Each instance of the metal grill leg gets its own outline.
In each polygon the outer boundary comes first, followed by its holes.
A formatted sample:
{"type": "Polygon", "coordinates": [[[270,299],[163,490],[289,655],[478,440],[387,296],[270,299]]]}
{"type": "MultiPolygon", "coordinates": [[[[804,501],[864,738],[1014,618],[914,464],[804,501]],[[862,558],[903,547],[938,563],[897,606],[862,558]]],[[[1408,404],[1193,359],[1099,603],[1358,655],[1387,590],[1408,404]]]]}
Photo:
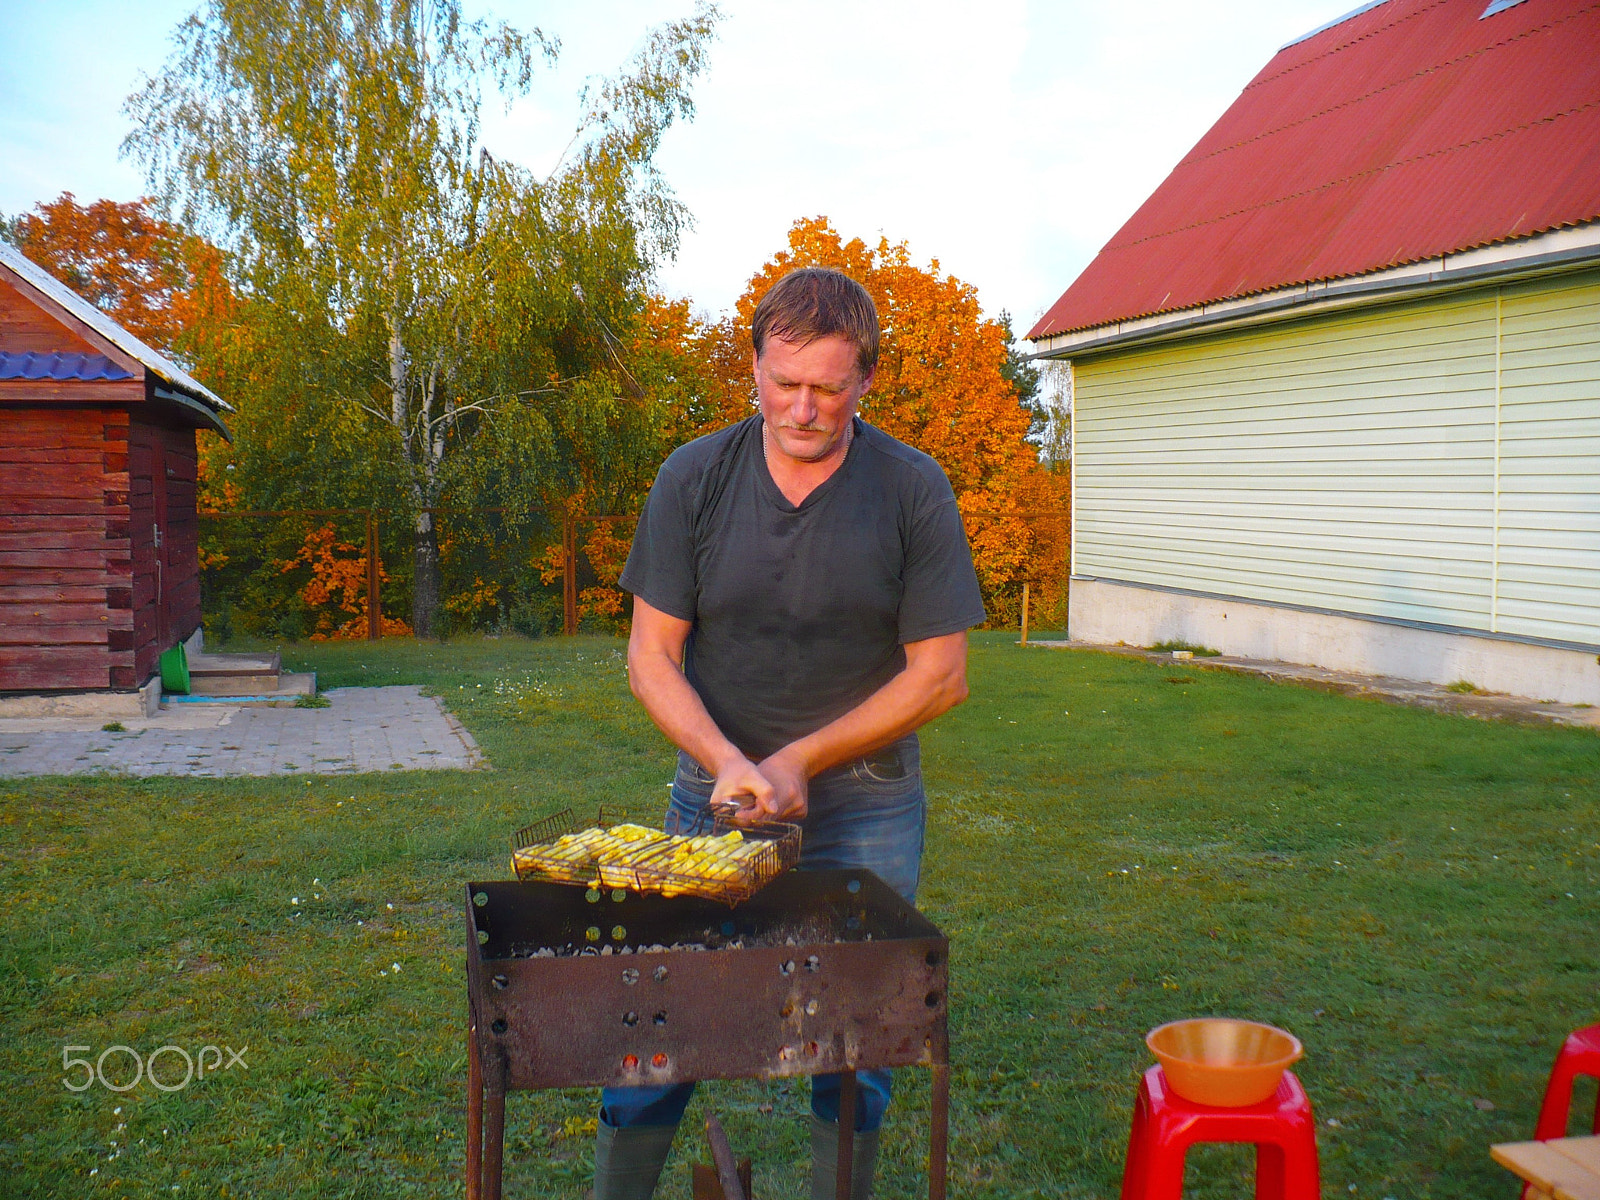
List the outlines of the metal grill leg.
{"type": "Polygon", "coordinates": [[[930,1127],[929,1200],[945,1200],[947,1181],[949,1076],[949,1067],[947,1061],[932,1064],[930,1127]]]}
{"type": "Polygon", "coordinates": [[[492,1054],[486,1070],[485,1135],[482,1200],[501,1200],[502,1185],[504,1128],[507,1073],[504,1058],[492,1054]]]}
{"type": "Polygon", "coordinates": [[[838,1153],[836,1175],[836,1200],[851,1200],[854,1162],[854,1144],[857,1098],[857,1078],[853,1069],[841,1072],[838,1132],[838,1153]]]}
{"type": "Polygon", "coordinates": [[[483,1079],[475,1025],[469,1021],[468,1037],[469,1061],[466,1161],[466,1200],[481,1200],[482,1172],[483,1105],[483,1079]]]}
{"type": "Polygon", "coordinates": [[[745,1178],[741,1178],[740,1163],[736,1160],[725,1132],[714,1114],[708,1114],[706,1121],[706,1132],[716,1170],[722,1200],[747,1200],[748,1159],[745,1162],[745,1178]]]}

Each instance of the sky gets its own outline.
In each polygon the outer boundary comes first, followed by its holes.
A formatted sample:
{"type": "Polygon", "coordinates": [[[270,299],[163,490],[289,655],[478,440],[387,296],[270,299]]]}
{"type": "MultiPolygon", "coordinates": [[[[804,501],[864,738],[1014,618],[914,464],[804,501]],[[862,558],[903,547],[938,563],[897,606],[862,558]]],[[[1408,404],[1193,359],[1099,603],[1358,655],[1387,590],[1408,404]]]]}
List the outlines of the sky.
{"type": "MultiPolygon", "coordinates": [[[[907,242],[912,258],[972,283],[987,314],[1010,311],[1021,334],[1051,304],[1283,44],[1341,15],[1354,0],[1159,0],[1119,4],[1096,0],[722,0],[718,35],[695,93],[696,118],[669,131],[657,161],[696,223],[660,277],[661,288],[711,318],[730,310],[751,275],[783,246],[796,219],[824,215],[846,236],[907,242]]],[[[149,190],[137,163],[119,159],[118,146],[130,128],[121,101],[167,57],[170,31],[194,8],[194,0],[7,0],[0,16],[0,214],[13,215],[69,190],[80,200],[130,200],[149,190]]],[[[508,113],[498,101],[486,105],[484,140],[492,152],[542,174],[555,164],[574,127],[584,83],[619,72],[653,25],[689,14],[694,0],[584,0],[583,4],[464,0],[466,9],[560,38],[561,54],[508,113]]]]}

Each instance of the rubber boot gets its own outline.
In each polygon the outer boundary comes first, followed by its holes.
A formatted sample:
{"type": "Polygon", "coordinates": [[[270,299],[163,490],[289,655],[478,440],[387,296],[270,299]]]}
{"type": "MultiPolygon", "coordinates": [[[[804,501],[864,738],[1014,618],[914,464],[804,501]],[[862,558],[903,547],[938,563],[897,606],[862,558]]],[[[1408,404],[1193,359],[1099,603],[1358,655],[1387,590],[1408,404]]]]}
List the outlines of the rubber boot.
{"type": "Polygon", "coordinates": [[[621,1128],[611,1126],[602,1121],[599,1125],[595,1153],[594,1200],[651,1200],[671,1147],[677,1126],[650,1125],[621,1128]]]}
{"type": "MultiPolygon", "coordinates": [[[[838,1123],[821,1119],[813,1113],[810,1117],[812,1154],[811,1200],[836,1200],[839,1140],[838,1123]]],[[[851,1183],[851,1200],[870,1200],[879,1143],[879,1130],[854,1133],[851,1183]]]]}

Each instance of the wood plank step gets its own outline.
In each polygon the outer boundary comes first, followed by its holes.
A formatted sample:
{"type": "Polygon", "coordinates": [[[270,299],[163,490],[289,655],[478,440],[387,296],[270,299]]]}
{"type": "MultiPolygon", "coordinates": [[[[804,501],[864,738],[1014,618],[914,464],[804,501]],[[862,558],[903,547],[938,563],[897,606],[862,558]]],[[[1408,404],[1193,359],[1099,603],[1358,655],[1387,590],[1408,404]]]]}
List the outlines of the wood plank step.
{"type": "Polygon", "coordinates": [[[231,676],[256,676],[277,675],[281,670],[281,655],[277,652],[266,654],[211,654],[202,652],[188,655],[189,670],[191,677],[223,678],[231,676]]]}
{"type": "Polygon", "coordinates": [[[207,693],[196,689],[187,695],[165,694],[161,703],[168,705],[197,704],[256,704],[277,705],[292,704],[300,696],[317,694],[315,672],[297,673],[285,672],[276,677],[275,686],[263,687],[254,691],[241,691],[225,693],[207,693]]]}

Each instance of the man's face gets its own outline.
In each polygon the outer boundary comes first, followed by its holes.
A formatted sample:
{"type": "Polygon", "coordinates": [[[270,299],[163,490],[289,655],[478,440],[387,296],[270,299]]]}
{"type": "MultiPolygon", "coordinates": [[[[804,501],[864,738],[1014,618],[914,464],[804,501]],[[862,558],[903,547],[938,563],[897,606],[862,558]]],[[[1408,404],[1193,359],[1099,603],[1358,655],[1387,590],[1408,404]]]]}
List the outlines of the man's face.
{"type": "Polygon", "coordinates": [[[872,372],[862,377],[857,366],[857,347],[847,339],[838,335],[819,338],[803,345],[769,336],[762,352],[752,358],[761,413],[771,434],[773,451],[798,462],[811,463],[826,459],[841,446],[860,399],[872,383],[872,372]]]}

